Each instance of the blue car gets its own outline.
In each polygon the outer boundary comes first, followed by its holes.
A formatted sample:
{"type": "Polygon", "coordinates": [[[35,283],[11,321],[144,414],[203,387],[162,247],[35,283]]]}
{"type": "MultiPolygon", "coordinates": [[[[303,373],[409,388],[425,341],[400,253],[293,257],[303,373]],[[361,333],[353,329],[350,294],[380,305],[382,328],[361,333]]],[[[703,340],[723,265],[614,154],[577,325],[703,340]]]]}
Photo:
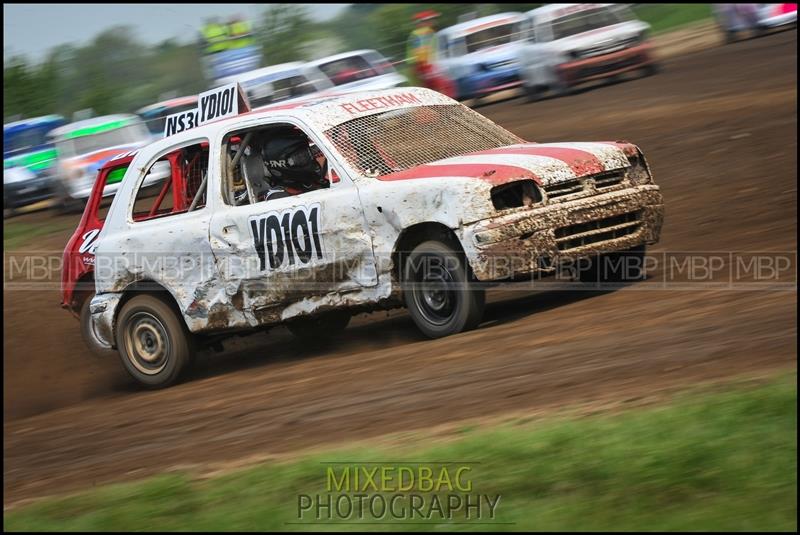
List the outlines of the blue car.
{"type": "Polygon", "coordinates": [[[56,128],[66,124],[66,120],[58,115],[48,115],[4,124],[4,209],[14,209],[38,202],[51,196],[51,170],[56,161],[56,150],[46,135],[56,128]]]}
{"type": "Polygon", "coordinates": [[[453,82],[456,88],[456,99],[461,100],[479,98],[496,92],[521,86],[518,51],[523,41],[523,24],[526,17],[521,13],[509,12],[475,19],[443,29],[436,34],[436,47],[432,61],[436,71],[453,82]]]}

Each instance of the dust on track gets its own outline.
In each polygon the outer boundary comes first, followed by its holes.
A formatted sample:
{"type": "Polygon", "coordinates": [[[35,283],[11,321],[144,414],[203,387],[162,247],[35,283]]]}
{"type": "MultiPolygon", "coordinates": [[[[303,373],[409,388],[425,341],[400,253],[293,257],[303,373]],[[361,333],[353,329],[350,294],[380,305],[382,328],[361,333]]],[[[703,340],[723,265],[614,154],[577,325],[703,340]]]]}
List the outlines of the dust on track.
{"type": "MultiPolygon", "coordinates": [[[[97,360],[85,351],[74,319],[58,307],[59,291],[4,291],[5,502],[159,472],[177,465],[230,461],[262,452],[280,453],[461,420],[593,401],[634,399],[650,393],[743,374],[796,367],[796,291],[650,291],[631,287],[615,292],[536,292],[507,290],[496,295],[479,330],[435,341],[423,340],[403,312],[362,316],[328,348],[312,348],[292,339],[282,328],[237,341],[224,355],[205,355],[186,382],[165,391],[140,392],[125,376],[117,362],[97,360]]],[[[663,74],[589,89],[573,96],[528,104],[518,99],[481,107],[479,112],[528,139],[541,141],[629,139],[642,147],[664,194],[667,211],[662,240],[652,251],[797,251],[796,30],[665,60],[663,74]]],[[[67,235],[42,237],[36,247],[61,251],[67,235]]],[[[41,213],[20,218],[52,217],[41,213]]]]}

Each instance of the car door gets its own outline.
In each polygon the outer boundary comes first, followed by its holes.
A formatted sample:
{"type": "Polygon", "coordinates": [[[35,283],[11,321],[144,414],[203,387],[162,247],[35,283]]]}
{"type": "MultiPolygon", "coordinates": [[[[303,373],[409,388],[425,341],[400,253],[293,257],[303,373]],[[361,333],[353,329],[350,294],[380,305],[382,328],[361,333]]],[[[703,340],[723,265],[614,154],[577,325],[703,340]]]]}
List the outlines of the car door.
{"type": "Polygon", "coordinates": [[[243,309],[258,316],[263,312],[279,310],[293,303],[328,295],[339,296],[378,284],[372,243],[355,184],[340,170],[330,151],[313,132],[299,123],[273,120],[262,125],[291,124],[301,129],[322,151],[328,161],[329,187],[292,196],[234,206],[224,193],[225,205],[213,214],[210,225],[210,239],[220,274],[229,295],[240,295],[243,309]]]}

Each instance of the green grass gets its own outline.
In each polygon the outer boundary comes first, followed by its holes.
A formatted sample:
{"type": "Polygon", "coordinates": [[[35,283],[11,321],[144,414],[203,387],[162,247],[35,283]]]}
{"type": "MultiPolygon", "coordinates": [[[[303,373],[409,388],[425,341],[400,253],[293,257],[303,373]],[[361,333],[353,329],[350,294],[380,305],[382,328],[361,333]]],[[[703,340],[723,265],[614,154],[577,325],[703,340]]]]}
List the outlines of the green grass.
{"type": "Polygon", "coordinates": [[[63,233],[69,229],[74,228],[75,222],[62,222],[26,223],[10,221],[4,221],[3,230],[4,250],[8,251],[30,243],[36,238],[56,233],[63,233]]]}
{"type": "Polygon", "coordinates": [[[684,25],[712,17],[712,9],[711,4],[642,4],[632,8],[637,17],[651,25],[651,31],[654,33],[659,33],[677,28],[684,25]]]}
{"type": "Polygon", "coordinates": [[[388,461],[431,460],[481,463],[472,465],[474,492],[501,496],[495,521],[506,523],[492,526],[474,524],[448,525],[339,526],[338,529],[483,530],[797,530],[797,409],[796,372],[764,384],[743,383],[721,389],[696,391],[661,406],[581,417],[569,416],[520,420],[490,427],[462,426],[455,437],[427,447],[420,438],[414,449],[406,436],[402,445],[334,451],[283,464],[267,464],[204,480],[177,473],[137,483],[105,486],[74,497],[51,499],[5,513],[6,530],[264,530],[333,529],[328,526],[295,526],[298,494],[325,493],[325,461],[388,461]]]}

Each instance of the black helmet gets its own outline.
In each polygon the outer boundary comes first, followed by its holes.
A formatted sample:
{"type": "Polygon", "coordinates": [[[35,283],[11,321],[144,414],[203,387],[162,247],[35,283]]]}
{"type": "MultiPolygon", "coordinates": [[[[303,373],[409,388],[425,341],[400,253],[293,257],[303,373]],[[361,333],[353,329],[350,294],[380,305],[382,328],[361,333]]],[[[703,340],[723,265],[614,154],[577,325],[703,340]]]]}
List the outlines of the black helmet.
{"type": "Polygon", "coordinates": [[[304,135],[291,134],[281,137],[273,138],[263,143],[262,154],[265,166],[271,176],[281,181],[289,181],[301,184],[308,184],[321,181],[324,177],[324,170],[316,160],[310,150],[308,138],[304,135]]]}

